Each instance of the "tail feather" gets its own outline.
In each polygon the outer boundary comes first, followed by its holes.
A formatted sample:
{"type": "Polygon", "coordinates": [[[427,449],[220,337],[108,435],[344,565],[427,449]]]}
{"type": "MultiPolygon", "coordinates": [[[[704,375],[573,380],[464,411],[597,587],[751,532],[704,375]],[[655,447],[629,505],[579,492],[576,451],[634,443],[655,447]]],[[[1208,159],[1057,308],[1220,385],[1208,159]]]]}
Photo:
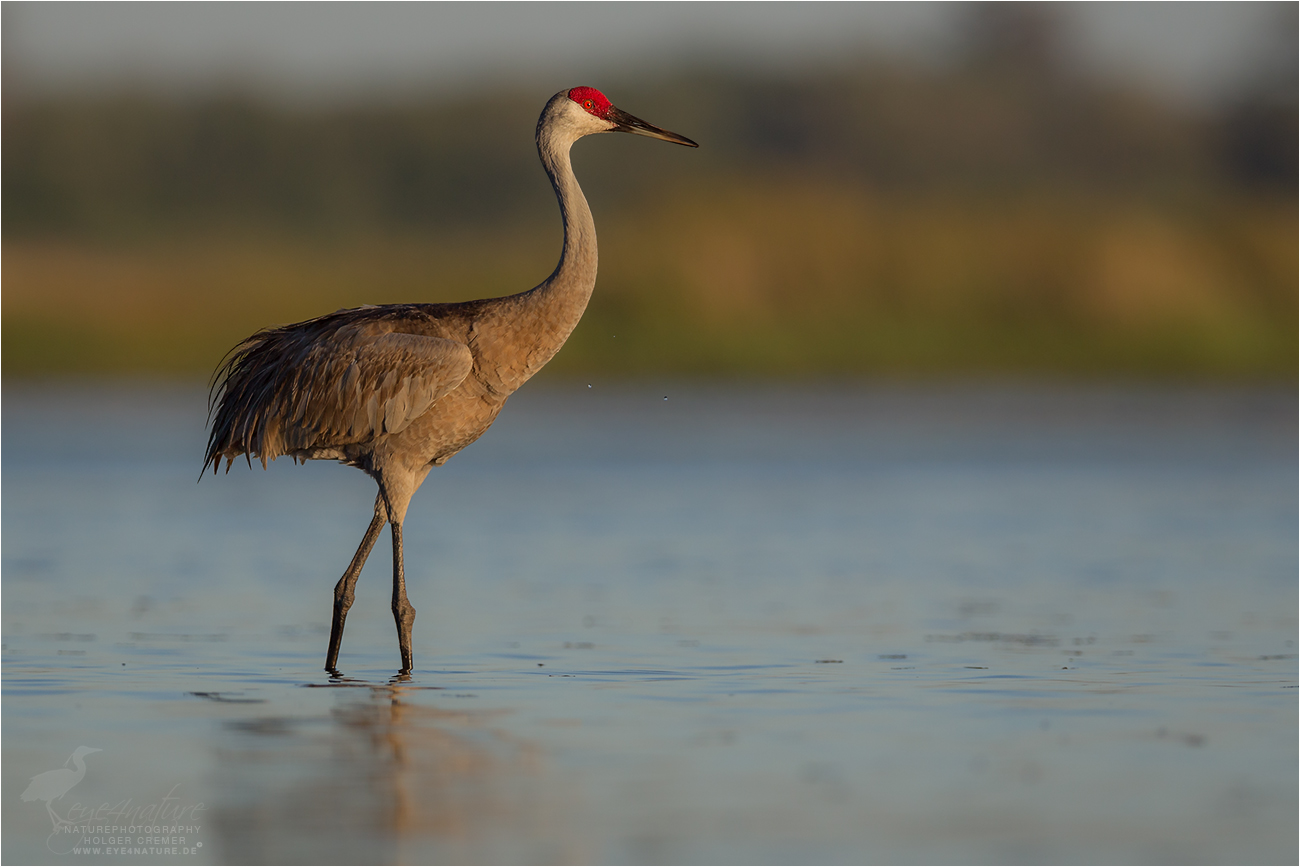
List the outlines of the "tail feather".
{"type": "Polygon", "coordinates": [[[209,417],[211,428],[203,468],[205,474],[210,466],[215,474],[222,458],[227,460],[227,473],[235,458],[244,455],[251,466],[251,458],[257,456],[263,465],[282,454],[282,437],[278,436],[279,422],[272,410],[287,385],[294,377],[293,353],[285,351],[290,328],[278,328],[260,331],[233,349],[217,370],[209,397],[209,417]]]}

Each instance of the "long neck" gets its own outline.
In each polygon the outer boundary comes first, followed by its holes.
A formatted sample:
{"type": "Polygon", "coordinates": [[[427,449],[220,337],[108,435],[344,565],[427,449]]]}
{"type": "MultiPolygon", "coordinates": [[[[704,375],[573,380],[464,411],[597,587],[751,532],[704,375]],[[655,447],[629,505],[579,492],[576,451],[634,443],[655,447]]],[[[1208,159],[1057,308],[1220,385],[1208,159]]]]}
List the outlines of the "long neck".
{"type": "Polygon", "coordinates": [[[592,214],[572,169],[569,152],[572,141],[539,131],[538,146],[542,162],[557,196],[564,227],[564,243],[559,263],[549,278],[529,294],[534,309],[544,309],[556,325],[566,324],[556,348],[560,345],[576,325],[587,305],[595,284],[598,260],[596,231],[592,214]]]}
{"type": "Polygon", "coordinates": [[[534,375],[559,351],[583,315],[595,285],[598,261],[596,232],[591,212],[571,167],[569,149],[576,137],[547,123],[545,114],[536,134],[539,155],[557,196],[564,227],[564,242],[559,262],[551,275],[534,289],[502,300],[503,304],[494,310],[491,323],[481,322],[477,328],[483,336],[478,347],[495,360],[496,387],[508,394],[534,375]]]}

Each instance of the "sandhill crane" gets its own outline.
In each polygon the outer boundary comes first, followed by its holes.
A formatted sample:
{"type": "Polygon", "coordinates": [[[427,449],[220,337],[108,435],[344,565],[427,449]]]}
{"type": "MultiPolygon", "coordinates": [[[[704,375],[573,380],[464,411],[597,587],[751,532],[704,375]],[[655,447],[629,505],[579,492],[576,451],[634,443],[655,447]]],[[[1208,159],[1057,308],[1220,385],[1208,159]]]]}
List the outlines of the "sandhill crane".
{"type": "Polygon", "coordinates": [[[21,796],[23,802],[38,800],[44,801],[56,830],[67,821],[57,816],[52,809],[51,802],[62,797],[82,780],[86,772],[86,766],[83,760],[84,756],[101,750],[81,745],[69,758],[65,763],[65,767],[42,773],[33,777],[21,796]],[[67,762],[74,763],[75,771],[66,767],[67,762]]]}
{"type": "Polygon", "coordinates": [[[351,562],[336,585],[326,670],[335,672],[346,615],[353,601],[356,580],[385,523],[392,527],[394,612],[404,675],[412,669],[411,633],[415,610],[406,597],[401,529],[410,499],[430,471],[479,438],[500,413],[506,399],[555,355],[580,320],[593,290],[597,271],[597,243],[592,215],[570,165],[570,147],[580,138],[593,133],[626,132],[693,147],[696,142],[651,125],[617,109],[598,89],[578,87],[558,93],[547,102],[535,130],[538,152],[558,199],[564,226],[564,242],[558,266],[542,284],[516,295],[457,303],[368,306],[344,310],[295,324],[262,330],[235,347],[216,372],[210,403],[211,429],[203,471],[226,459],[226,471],[237,456],[258,457],[263,465],[283,454],[298,460],[333,459],[366,471],[379,484],[373,518],[351,562]]]}

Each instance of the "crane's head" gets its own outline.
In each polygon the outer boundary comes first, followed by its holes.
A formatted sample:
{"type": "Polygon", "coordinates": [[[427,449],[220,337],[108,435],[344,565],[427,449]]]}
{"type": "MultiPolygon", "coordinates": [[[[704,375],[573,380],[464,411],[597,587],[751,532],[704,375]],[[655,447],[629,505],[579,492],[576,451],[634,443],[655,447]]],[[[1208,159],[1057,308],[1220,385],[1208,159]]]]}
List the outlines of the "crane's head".
{"type": "Polygon", "coordinates": [[[625,132],[659,139],[691,147],[698,147],[697,143],[685,137],[651,125],[615,107],[601,91],[591,87],[574,87],[567,92],[568,98],[582,108],[585,112],[609,125],[604,131],[625,132]]]}
{"type": "Polygon", "coordinates": [[[593,87],[576,87],[555,95],[543,113],[539,128],[539,134],[543,126],[552,125],[564,127],[574,139],[588,134],[607,132],[623,132],[655,138],[691,147],[698,147],[697,143],[685,137],[651,125],[615,107],[603,93],[593,87]]]}

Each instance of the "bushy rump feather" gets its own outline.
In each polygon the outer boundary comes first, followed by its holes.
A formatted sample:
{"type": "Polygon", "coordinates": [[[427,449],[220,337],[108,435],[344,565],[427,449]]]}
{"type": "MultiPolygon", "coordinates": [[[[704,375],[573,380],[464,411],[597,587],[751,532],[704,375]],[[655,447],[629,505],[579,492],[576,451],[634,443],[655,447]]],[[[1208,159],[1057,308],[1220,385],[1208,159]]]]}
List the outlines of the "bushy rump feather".
{"type": "Polygon", "coordinates": [[[466,344],[441,337],[401,332],[402,320],[357,317],[360,310],[346,311],[297,324],[259,332],[237,347],[218,371],[212,399],[213,422],[204,468],[216,467],[224,456],[228,466],[238,455],[257,456],[263,465],[281,455],[368,442],[383,434],[399,433],[465,380],[474,363],[466,344]]]}

